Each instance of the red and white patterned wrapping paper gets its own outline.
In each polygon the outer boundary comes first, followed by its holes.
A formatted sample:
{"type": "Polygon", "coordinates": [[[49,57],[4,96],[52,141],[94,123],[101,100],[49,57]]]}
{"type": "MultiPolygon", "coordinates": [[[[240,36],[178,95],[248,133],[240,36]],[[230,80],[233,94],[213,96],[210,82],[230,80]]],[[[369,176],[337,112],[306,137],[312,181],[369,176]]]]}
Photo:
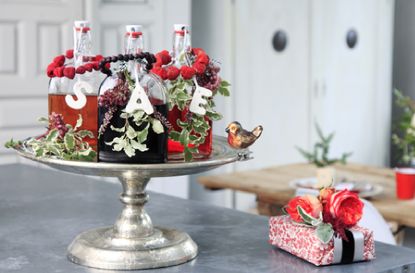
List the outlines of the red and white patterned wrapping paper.
{"type": "MultiPolygon", "coordinates": [[[[269,239],[269,243],[282,249],[315,265],[319,266],[333,264],[334,262],[334,238],[329,243],[325,244],[320,241],[315,234],[315,228],[302,225],[293,222],[289,216],[276,216],[270,218],[269,222],[270,226],[269,239]]],[[[371,260],[375,258],[375,251],[373,233],[372,231],[362,227],[356,226],[351,229],[363,233],[364,237],[364,248],[362,260],[371,260]]]]}

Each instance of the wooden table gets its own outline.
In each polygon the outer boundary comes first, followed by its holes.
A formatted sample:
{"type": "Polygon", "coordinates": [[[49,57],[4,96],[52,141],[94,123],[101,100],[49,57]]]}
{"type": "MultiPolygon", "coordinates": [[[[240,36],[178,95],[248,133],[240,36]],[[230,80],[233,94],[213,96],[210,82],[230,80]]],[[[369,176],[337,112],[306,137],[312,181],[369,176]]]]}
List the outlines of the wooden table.
{"type": "MultiPolygon", "coordinates": [[[[259,170],[238,172],[222,175],[200,177],[199,182],[207,188],[212,189],[232,189],[256,194],[258,212],[263,215],[279,215],[281,206],[285,205],[293,196],[296,191],[289,186],[289,182],[295,179],[315,176],[316,169],[313,165],[307,164],[291,164],[287,165],[271,167],[259,170]]],[[[336,173],[337,178],[343,178],[350,179],[354,181],[363,181],[380,185],[385,189],[383,193],[371,199],[371,201],[387,221],[395,222],[400,226],[406,226],[415,228],[415,200],[404,201],[396,199],[395,188],[395,175],[393,169],[374,167],[350,163],[346,165],[335,165],[336,173]]]]}

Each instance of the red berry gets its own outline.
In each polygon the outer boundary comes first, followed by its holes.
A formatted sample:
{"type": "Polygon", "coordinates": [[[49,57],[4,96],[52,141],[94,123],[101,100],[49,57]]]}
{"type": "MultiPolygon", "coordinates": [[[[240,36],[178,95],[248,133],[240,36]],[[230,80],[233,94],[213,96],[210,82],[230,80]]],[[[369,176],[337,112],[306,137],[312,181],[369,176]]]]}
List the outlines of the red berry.
{"type": "Polygon", "coordinates": [[[209,59],[208,55],[204,54],[201,54],[197,56],[196,61],[196,62],[206,65],[208,65],[209,61],[209,59]]]}
{"type": "Polygon", "coordinates": [[[86,70],[84,66],[80,66],[76,68],[76,74],[84,74],[86,70]]]}
{"type": "Polygon", "coordinates": [[[169,66],[169,68],[168,66],[166,70],[167,72],[167,78],[170,80],[176,80],[177,78],[180,74],[180,70],[175,66],[169,66]]]}
{"type": "Polygon", "coordinates": [[[63,77],[63,69],[65,68],[61,67],[56,67],[54,70],[54,72],[55,76],[61,78],[59,77],[63,77]]]}
{"type": "Polygon", "coordinates": [[[167,74],[166,70],[160,67],[155,67],[150,71],[157,75],[163,80],[166,80],[167,78],[167,74]]]}
{"type": "Polygon", "coordinates": [[[62,66],[65,62],[65,57],[64,55],[60,55],[58,56],[53,59],[53,64],[54,62],[56,66],[62,66]]]}
{"type": "Polygon", "coordinates": [[[195,72],[196,71],[192,68],[188,66],[182,66],[180,70],[181,74],[183,78],[183,79],[187,80],[192,78],[194,76],[195,72]]]}
{"type": "Polygon", "coordinates": [[[68,78],[71,79],[73,79],[75,76],[75,68],[73,67],[65,67],[63,70],[63,75],[68,78]]]}
{"type": "Polygon", "coordinates": [[[109,70],[111,68],[111,64],[108,62],[109,63],[105,63],[104,67],[109,70]]]}
{"type": "Polygon", "coordinates": [[[201,48],[192,48],[192,50],[193,54],[197,56],[197,55],[201,54],[205,54],[206,55],[205,51],[201,48]]]}
{"type": "Polygon", "coordinates": [[[197,62],[195,63],[194,63],[192,67],[193,67],[197,74],[199,74],[199,75],[204,73],[206,69],[206,65],[198,62],[197,62]]]}
{"type": "Polygon", "coordinates": [[[169,56],[170,54],[167,50],[163,50],[158,53],[158,54],[166,56],[169,56]]]}
{"type": "Polygon", "coordinates": [[[51,77],[55,77],[54,70],[56,67],[57,66],[53,63],[49,64],[46,70],[46,72],[47,76],[53,78],[51,77]]]}
{"type": "Polygon", "coordinates": [[[156,61],[157,62],[153,63],[153,67],[161,67],[162,65],[162,63],[161,58],[156,57],[156,61]]]}
{"type": "Polygon", "coordinates": [[[93,64],[91,63],[88,63],[84,64],[85,69],[89,72],[91,72],[93,69],[93,64]]]}
{"type": "Polygon", "coordinates": [[[100,62],[104,57],[101,55],[96,55],[95,60],[96,62],[100,62]]]}
{"type": "Polygon", "coordinates": [[[66,55],[65,53],[66,58],[71,59],[74,57],[74,50],[72,49],[70,49],[66,51],[66,55]]]}
{"type": "Polygon", "coordinates": [[[156,59],[158,63],[159,61],[160,60],[163,65],[166,65],[170,63],[171,61],[171,57],[168,51],[166,50],[164,50],[156,54],[156,59]]]}
{"type": "Polygon", "coordinates": [[[93,61],[95,62],[91,62],[92,66],[94,70],[99,70],[99,62],[97,61],[93,61]]]}

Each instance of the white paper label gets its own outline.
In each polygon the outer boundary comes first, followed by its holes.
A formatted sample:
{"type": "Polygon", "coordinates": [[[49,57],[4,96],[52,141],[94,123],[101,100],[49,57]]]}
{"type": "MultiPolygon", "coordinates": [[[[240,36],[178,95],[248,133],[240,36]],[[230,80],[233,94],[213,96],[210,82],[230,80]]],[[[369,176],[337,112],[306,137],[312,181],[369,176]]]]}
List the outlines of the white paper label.
{"type": "Polygon", "coordinates": [[[92,86],[88,83],[84,81],[79,81],[75,83],[73,88],[76,99],[74,99],[72,95],[66,95],[65,100],[68,106],[72,108],[77,110],[81,109],[86,105],[87,101],[85,94],[92,94],[93,90],[92,86]]]}
{"type": "Polygon", "coordinates": [[[130,99],[125,109],[126,113],[131,113],[137,110],[143,110],[146,114],[151,115],[154,111],[154,109],[145,91],[141,85],[137,82],[136,86],[132,92],[130,99]]]}
{"type": "Polygon", "coordinates": [[[206,114],[206,110],[203,106],[207,104],[207,100],[203,98],[206,97],[211,97],[213,93],[212,92],[212,91],[206,88],[200,86],[196,84],[196,89],[194,92],[192,100],[190,104],[189,109],[191,112],[201,115],[205,115],[206,114]]]}

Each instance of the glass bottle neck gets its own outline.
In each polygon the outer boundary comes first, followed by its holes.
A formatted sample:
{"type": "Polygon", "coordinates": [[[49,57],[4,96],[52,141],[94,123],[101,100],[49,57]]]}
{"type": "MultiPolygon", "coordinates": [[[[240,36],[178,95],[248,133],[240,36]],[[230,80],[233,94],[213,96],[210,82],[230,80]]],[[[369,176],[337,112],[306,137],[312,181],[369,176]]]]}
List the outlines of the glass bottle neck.
{"type": "MultiPolygon", "coordinates": [[[[135,54],[143,52],[144,48],[143,35],[139,33],[131,33],[127,32],[124,44],[124,53],[127,54],[135,54]]],[[[141,69],[141,65],[139,62],[135,61],[128,61],[127,64],[127,68],[131,75],[134,79],[142,72],[141,69]]]]}
{"type": "Polygon", "coordinates": [[[83,28],[77,29],[78,28],[74,29],[74,48],[75,66],[80,66],[83,62],[83,56],[91,56],[92,54],[92,43],[89,28],[83,28]]]}
{"type": "Polygon", "coordinates": [[[187,31],[177,31],[174,33],[173,44],[173,60],[176,65],[181,64],[187,64],[184,54],[191,51],[191,44],[190,33],[187,31]]]}
{"type": "Polygon", "coordinates": [[[142,35],[136,36],[131,35],[127,33],[124,45],[124,53],[127,54],[134,54],[142,52],[144,48],[144,44],[143,40],[142,35]]]}

